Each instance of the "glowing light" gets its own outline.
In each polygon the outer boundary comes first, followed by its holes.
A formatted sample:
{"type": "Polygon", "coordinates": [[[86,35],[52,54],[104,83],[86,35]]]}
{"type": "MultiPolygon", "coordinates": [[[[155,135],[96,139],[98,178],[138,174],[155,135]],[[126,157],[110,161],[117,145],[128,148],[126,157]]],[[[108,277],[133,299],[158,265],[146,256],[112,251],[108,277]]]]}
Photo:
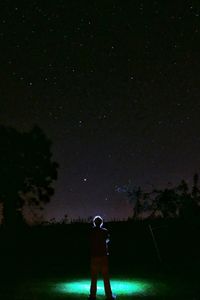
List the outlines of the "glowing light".
{"type": "MultiPolygon", "coordinates": [[[[137,295],[137,296],[141,295],[145,296],[150,295],[154,295],[154,289],[153,284],[150,283],[146,281],[140,280],[111,280],[111,284],[113,293],[117,295],[137,295]]],[[[90,290],[90,280],[81,280],[77,281],[74,281],[62,283],[58,283],[56,286],[56,291],[60,293],[69,294],[71,294],[88,295],[90,290]]],[[[99,280],[97,284],[97,295],[104,295],[104,285],[102,280],[99,280]]]]}

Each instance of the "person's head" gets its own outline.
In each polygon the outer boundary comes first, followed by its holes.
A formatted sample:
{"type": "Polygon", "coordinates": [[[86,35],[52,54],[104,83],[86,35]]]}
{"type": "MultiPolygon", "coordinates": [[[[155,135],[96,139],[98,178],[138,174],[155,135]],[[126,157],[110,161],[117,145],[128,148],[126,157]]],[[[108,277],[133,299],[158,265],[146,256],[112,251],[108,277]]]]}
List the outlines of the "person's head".
{"type": "Polygon", "coordinates": [[[103,218],[100,216],[95,216],[93,220],[93,222],[94,226],[99,228],[102,227],[103,223],[103,218]]]}

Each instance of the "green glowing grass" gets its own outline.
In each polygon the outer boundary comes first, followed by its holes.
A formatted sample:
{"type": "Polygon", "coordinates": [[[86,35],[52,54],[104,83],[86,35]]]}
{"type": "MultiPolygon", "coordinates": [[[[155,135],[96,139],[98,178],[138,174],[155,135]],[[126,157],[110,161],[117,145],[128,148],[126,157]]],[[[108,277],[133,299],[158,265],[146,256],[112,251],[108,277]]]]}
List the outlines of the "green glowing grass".
{"type": "MultiPolygon", "coordinates": [[[[154,289],[153,285],[146,281],[134,280],[111,280],[111,284],[113,293],[117,295],[148,295],[152,294],[154,289]]],[[[87,295],[89,294],[90,286],[90,280],[80,280],[78,281],[74,281],[62,283],[57,283],[56,288],[57,292],[61,293],[70,294],[78,294],[87,295]]],[[[97,295],[104,295],[104,288],[103,281],[99,280],[97,284],[97,295]]]]}

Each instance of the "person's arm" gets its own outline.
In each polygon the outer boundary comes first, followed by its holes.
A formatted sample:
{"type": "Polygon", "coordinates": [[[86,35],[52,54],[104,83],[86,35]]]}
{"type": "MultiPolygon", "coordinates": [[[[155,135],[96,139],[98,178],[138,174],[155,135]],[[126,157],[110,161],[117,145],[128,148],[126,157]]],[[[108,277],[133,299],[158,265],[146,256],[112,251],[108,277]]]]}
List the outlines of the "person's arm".
{"type": "Polygon", "coordinates": [[[107,245],[110,241],[110,235],[107,231],[106,242],[107,245]]]}

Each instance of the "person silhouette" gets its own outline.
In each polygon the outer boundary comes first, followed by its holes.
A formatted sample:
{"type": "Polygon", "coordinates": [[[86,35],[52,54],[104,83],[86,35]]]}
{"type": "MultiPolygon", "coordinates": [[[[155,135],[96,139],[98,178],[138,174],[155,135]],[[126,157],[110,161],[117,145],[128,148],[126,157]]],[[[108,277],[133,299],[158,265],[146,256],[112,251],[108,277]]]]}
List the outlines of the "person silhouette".
{"type": "Polygon", "coordinates": [[[112,294],[112,293],[109,276],[108,257],[109,254],[108,251],[109,236],[107,228],[103,228],[103,220],[101,216],[95,216],[93,220],[93,226],[90,233],[90,239],[91,261],[91,277],[90,294],[88,298],[88,300],[95,300],[96,298],[97,286],[97,278],[99,273],[101,273],[103,278],[105,294],[107,298],[107,300],[112,300],[116,299],[116,296],[112,294]]]}

